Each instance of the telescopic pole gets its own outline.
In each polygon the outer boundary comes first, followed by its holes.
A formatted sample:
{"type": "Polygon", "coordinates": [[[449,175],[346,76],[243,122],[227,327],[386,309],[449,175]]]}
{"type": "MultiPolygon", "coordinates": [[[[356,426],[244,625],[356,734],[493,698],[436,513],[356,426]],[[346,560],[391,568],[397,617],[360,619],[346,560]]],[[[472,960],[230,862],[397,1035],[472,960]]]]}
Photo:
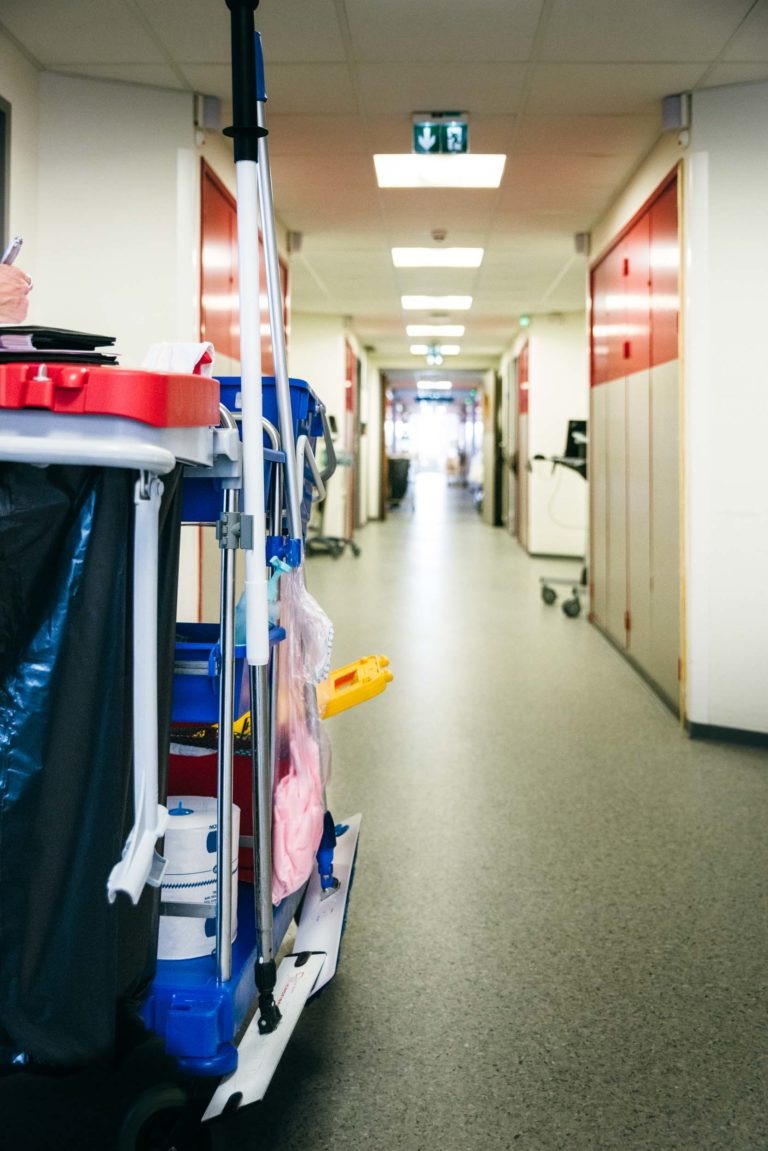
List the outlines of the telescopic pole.
{"type": "MultiPolygon", "coordinates": [[[[240,344],[243,450],[243,509],[245,521],[253,525],[245,556],[246,630],[246,656],[250,671],[253,754],[257,790],[269,767],[265,706],[269,652],[269,628],[266,562],[266,532],[261,377],[262,373],[259,286],[259,209],[258,140],[265,130],[259,126],[257,112],[254,13],[259,0],[226,0],[231,16],[233,126],[224,131],[234,139],[236,177],[240,303],[240,344]]],[[[261,941],[255,975],[259,996],[259,1029],[262,1033],[274,1030],[281,1017],[273,996],[276,979],[270,907],[269,922],[260,924],[259,937],[261,941]]]]}
{"type": "MultiPolygon", "coordinates": [[[[278,420],[282,449],[285,453],[286,497],[289,536],[301,545],[303,535],[300,510],[301,496],[299,488],[301,478],[297,468],[287,360],[284,306],[280,279],[269,154],[267,142],[266,105],[267,100],[261,37],[256,33],[255,42],[256,64],[256,92],[258,125],[265,131],[258,139],[258,169],[263,242],[275,376],[278,420]]],[[[279,533],[279,525],[274,530],[279,533]]]]}

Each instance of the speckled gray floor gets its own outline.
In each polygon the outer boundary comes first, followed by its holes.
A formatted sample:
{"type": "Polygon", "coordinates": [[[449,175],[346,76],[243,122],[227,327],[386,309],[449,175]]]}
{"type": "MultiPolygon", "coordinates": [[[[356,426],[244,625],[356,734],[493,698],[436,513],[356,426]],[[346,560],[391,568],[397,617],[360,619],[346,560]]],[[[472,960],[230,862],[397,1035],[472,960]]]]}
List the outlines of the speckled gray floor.
{"type": "Polygon", "coordinates": [[[382,698],[330,721],[334,747],[333,809],[337,817],[360,810],[365,820],[340,974],[302,1018],[265,1101],[216,1128],[216,1147],[242,1151],[587,1151],[764,1150],[768,1144],[768,751],[689,741],[665,707],[590,625],[541,604],[537,576],[558,566],[529,559],[506,533],[483,526],[466,493],[425,475],[417,487],[415,511],[402,510],[359,533],[363,555],[309,560],[309,586],[336,622],[335,664],[372,652],[389,654],[396,679],[382,698]]]}

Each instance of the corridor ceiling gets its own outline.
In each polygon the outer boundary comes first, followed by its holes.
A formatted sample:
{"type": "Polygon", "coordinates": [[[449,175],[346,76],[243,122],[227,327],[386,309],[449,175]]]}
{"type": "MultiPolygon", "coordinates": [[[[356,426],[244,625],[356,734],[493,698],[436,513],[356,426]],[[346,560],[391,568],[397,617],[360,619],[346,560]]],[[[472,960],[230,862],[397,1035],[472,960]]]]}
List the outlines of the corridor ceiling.
{"type": "MultiPolygon", "coordinates": [[[[574,234],[589,232],[661,134],[661,100],[666,95],[719,85],[768,80],[768,0],[329,0],[262,0],[255,17],[265,48],[271,163],[277,216],[288,230],[302,235],[300,252],[291,259],[293,311],[340,315],[382,366],[404,369],[425,364],[410,354],[406,323],[433,320],[432,313],[403,313],[401,294],[472,294],[471,311],[448,314],[440,320],[467,325],[453,368],[478,369],[494,364],[517,332],[520,314],[555,313],[583,307],[586,257],[575,252],[574,234]],[[410,151],[412,113],[450,110],[468,113],[470,151],[507,154],[503,183],[498,190],[382,190],[377,187],[372,155],[410,151]],[[396,270],[391,259],[392,246],[435,246],[484,246],[482,267],[463,270],[396,270]]],[[[0,0],[0,26],[41,70],[213,95],[223,102],[223,123],[230,123],[229,13],[223,0],[0,0]]]]}

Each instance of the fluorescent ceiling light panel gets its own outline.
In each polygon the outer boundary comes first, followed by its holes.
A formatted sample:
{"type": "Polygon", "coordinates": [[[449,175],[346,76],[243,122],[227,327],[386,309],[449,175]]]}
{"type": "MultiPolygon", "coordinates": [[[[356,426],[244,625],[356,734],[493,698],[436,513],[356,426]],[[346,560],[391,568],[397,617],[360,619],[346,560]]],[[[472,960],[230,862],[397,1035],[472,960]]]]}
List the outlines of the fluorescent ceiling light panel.
{"type": "Polygon", "coordinates": [[[454,310],[469,310],[472,305],[472,297],[467,295],[451,295],[441,296],[419,295],[402,295],[401,300],[401,305],[404,310],[424,310],[437,309],[449,311],[454,310]]]}
{"type": "Polygon", "coordinates": [[[432,391],[437,390],[452,390],[452,382],[448,380],[441,380],[439,381],[418,381],[417,386],[418,390],[432,391]]]}
{"type": "Polygon", "coordinates": [[[378,185],[383,188],[499,188],[506,160],[505,154],[424,155],[413,153],[398,154],[376,154],[374,160],[378,185]]]}
{"type": "Polygon", "coordinates": [[[391,249],[394,267],[479,267],[483,261],[484,249],[480,247],[460,247],[438,248],[416,247],[395,247],[391,249]]]}
{"type": "Polygon", "coordinates": [[[439,345],[435,346],[426,344],[412,344],[409,351],[414,355],[418,355],[423,356],[429,354],[431,346],[440,354],[444,356],[460,355],[460,345],[448,344],[439,345]]]}
{"type": "Polygon", "coordinates": [[[440,336],[459,338],[464,335],[465,329],[464,325],[438,324],[413,324],[407,325],[406,334],[410,337],[442,337],[440,336]]]}

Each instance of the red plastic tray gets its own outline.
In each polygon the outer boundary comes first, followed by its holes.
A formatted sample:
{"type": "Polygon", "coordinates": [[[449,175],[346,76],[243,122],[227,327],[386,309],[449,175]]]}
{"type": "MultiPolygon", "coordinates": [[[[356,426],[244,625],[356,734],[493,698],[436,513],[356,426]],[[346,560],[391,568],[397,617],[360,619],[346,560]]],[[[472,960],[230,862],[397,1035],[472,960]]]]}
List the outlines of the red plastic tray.
{"type": "Polygon", "coordinates": [[[0,409],[42,409],[61,414],[83,414],[118,416],[136,420],[157,427],[217,426],[219,422],[219,385],[216,379],[197,375],[175,374],[127,369],[111,366],[74,365],[42,362],[0,364],[0,409]]]}

